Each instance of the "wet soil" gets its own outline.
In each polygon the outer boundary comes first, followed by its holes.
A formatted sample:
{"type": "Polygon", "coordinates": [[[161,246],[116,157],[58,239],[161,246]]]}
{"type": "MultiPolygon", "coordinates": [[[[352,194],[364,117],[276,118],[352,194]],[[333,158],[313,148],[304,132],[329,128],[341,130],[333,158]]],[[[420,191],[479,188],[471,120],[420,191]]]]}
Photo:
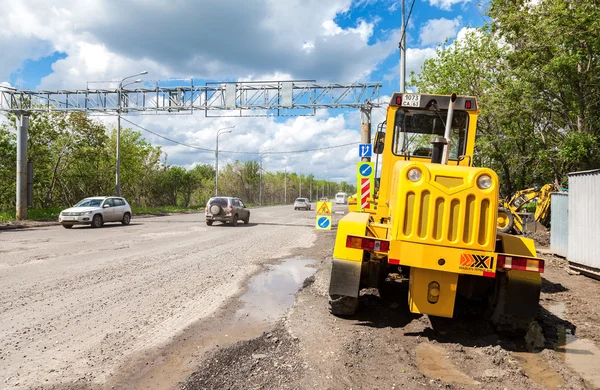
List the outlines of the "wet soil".
{"type": "Polygon", "coordinates": [[[514,338],[497,333],[481,316],[482,307],[472,302],[458,300],[454,319],[442,319],[409,313],[404,292],[399,291],[396,299],[382,301],[376,290],[362,290],[360,300],[360,308],[354,317],[340,318],[330,315],[327,309],[327,293],[331,263],[331,251],[335,235],[334,231],[320,233],[315,245],[304,255],[316,261],[317,273],[305,282],[292,308],[269,330],[257,337],[210,351],[185,383],[179,384],[181,389],[436,389],[600,389],[597,373],[600,366],[600,313],[597,297],[600,292],[600,281],[567,272],[568,266],[562,259],[544,255],[546,262],[541,298],[536,320],[525,338],[514,338]]]}

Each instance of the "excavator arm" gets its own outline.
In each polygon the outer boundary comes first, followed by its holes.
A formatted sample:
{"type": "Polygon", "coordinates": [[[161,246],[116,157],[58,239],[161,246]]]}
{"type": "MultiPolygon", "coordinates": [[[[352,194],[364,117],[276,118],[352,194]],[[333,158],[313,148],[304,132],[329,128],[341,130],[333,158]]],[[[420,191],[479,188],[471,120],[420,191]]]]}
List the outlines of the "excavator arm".
{"type": "Polygon", "coordinates": [[[505,233],[515,230],[520,234],[523,229],[523,222],[518,212],[524,205],[538,197],[537,207],[534,215],[535,221],[544,221],[548,215],[550,209],[551,193],[559,189],[553,184],[546,184],[540,188],[534,187],[518,191],[508,201],[504,201],[498,213],[498,231],[505,233]]]}

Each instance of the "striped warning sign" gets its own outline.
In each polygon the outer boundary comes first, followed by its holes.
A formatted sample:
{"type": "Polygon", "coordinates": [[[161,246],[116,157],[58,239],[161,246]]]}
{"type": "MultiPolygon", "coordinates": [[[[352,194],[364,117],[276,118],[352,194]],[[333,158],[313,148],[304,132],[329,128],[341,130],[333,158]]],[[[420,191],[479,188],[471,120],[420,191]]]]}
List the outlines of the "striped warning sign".
{"type": "Polygon", "coordinates": [[[373,191],[374,175],[374,164],[371,162],[362,162],[362,161],[357,164],[357,186],[359,189],[359,200],[357,206],[358,211],[364,210],[368,210],[371,208],[369,200],[372,196],[373,191]]]}
{"type": "Polygon", "coordinates": [[[361,204],[360,208],[363,209],[369,209],[370,207],[368,200],[371,194],[370,193],[370,179],[368,178],[362,178],[361,181],[361,192],[360,190],[361,196],[361,204]]]}

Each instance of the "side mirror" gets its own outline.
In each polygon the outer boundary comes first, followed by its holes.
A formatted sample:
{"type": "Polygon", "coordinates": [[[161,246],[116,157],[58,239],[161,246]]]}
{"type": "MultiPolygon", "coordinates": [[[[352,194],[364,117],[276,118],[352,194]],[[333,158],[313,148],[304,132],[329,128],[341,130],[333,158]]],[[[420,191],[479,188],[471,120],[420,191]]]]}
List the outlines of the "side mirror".
{"type": "Polygon", "coordinates": [[[103,208],[107,208],[111,206],[109,204],[105,204],[104,203],[103,208]]]}
{"type": "Polygon", "coordinates": [[[373,153],[378,154],[382,154],[384,149],[385,133],[386,132],[381,131],[377,131],[374,143],[373,152],[373,153]]]}

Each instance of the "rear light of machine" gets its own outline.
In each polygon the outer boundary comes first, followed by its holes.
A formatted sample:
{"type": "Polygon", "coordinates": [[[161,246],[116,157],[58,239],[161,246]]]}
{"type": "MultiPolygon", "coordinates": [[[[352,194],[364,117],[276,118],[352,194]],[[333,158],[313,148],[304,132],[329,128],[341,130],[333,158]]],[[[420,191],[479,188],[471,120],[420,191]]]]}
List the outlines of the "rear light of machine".
{"type": "Polygon", "coordinates": [[[472,101],[470,100],[465,100],[465,109],[467,109],[467,110],[472,108],[472,101]]]}
{"type": "Polygon", "coordinates": [[[350,248],[367,250],[369,251],[384,252],[388,252],[389,248],[389,241],[385,240],[378,239],[366,237],[347,236],[346,243],[346,247],[350,248]]]}
{"type": "Polygon", "coordinates": [[[231,207],[233,206],[228,206],[227,208],[227,212],[230,213],[232,213],[233,208],[231,207]]]}
{"type": "Polygon", "coordinates": [[[544,260],[540,259],[522,257],[514,256],[498,255],[498,267],[500,268],[527,271],[543,273],[545,264],[544,260]]]}
{"type": "Polygon", "coordinates": [[[395,101],[396,105],[399,105],[399,107],[402,103],[402,96],[400,95],[401,96],[396,96],[396,100],[395,101]]]}

